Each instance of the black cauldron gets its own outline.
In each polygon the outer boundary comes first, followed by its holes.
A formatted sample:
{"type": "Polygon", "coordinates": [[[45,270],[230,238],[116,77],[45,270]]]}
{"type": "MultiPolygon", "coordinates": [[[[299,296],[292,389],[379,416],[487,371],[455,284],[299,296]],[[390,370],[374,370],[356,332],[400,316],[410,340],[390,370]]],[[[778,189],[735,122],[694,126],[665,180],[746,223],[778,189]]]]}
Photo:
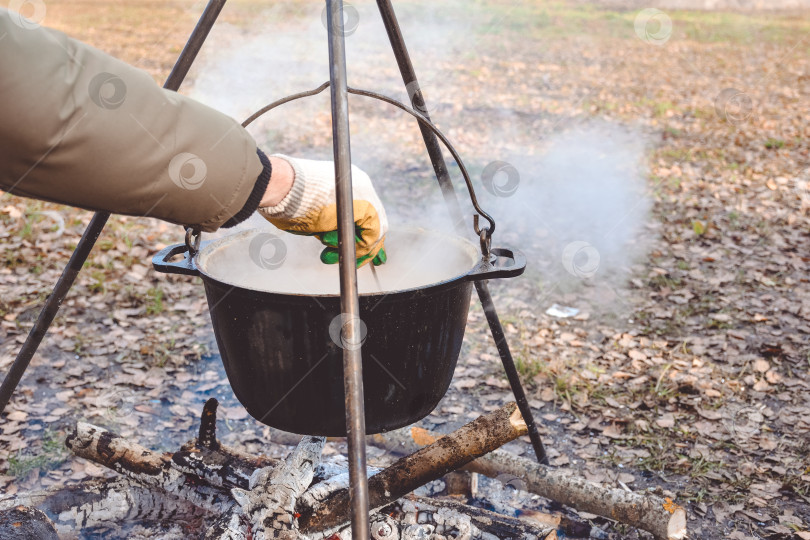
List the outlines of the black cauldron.
{"type": "MultiPolygon", "coordinates": [[[[206,242],[192,256],[185,244],[168,246],[153,257],[153,266],[159,272],[200,276],[203,280],[217,343],[232,390],[249,413],[261,423],[293,433],[327,436],[345,436],[345,417],[342,348],[360,345],[343,340],[337,265],[325,266],[317,260],[318,243],[314,239],[256,229],[206,242]]],[[[447,391],[457,362],[467,321],[472,281],[522,275],[526,259],[517,251],[494,248],[489,261],[483,261],[474,244],[457,236],[419,229],[391,230],[385,240],[390,262],[377,268],[378,282],[367,268],[358,269],[366,424],[367,433],[380,433],[410,424],[430,414],[447,391]]]]}

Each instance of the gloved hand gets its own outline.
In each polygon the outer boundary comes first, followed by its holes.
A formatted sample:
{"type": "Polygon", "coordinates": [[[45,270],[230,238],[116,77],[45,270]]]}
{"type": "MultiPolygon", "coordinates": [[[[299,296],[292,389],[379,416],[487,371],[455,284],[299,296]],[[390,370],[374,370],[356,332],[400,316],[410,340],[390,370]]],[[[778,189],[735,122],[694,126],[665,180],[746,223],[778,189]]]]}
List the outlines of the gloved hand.
{"type": "MultiPolygon", "coordinates": [[[[294,158],[282,155],[273,155],[288,162],[293,168],[295,177],[289,193],[276,205],[259,207],[258,212],[278,228],[292,233],[316,236],[326,246],[320,257],[324,263],[333,264],[338,262],[338,243],[334,164],[330,161],[318,161],[294,158]]],[[[352,166],[355,231],[357,266],[362,266],[370,260],[375,266],[385,263],[387,258],[384,248],[384,241],[388,228],[386,214],[368,175],[356,166],[352,166]]]]}

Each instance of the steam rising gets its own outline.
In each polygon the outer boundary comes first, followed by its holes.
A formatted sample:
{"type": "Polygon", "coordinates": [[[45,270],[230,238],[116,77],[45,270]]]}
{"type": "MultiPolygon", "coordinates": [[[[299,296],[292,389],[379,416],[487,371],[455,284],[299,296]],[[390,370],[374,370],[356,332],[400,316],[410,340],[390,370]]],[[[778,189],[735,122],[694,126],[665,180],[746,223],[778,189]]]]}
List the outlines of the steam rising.
{"type": "MultiPolygon", "coordinates": [[[[503,282],[504,291],[520,290],[541,311],[554,302],[622,311],[621,298],[633,264],[646,254],[645,237],[651,203],[645,191],[644,158],[646,147],[643,134],[629,127],[601,122],[555,121],[498,104],[497,95],[504,87],[498,77],[481,78],[470,88],[463,70],[475,67],[480,46],[474,30],[482,25],[471,8],[462,17],[448,17],[442,5],[427,4],[398,9],[401,24],[434,120],[455,142],[472,176],[481,206],[498,222],[493,245],[509,245],[525,251],[528,261],[527,278],[503,282]],[[489,192],[483,185],[494,169],[494,173],[489,192]],[[489,165],[503,161],[509,168],[489,165]]],[[[192,96],[240,120],[279,97],[314,88],[328,79],[326,31],[321,21],[321,4],[300,4],[292,17],[289,6],[275,6],[258,17],[255,28],[243,29],[223,24],[216,25],[194,72],[192,96]]],[[[414,225],[450,232],[454,230],[413,119],[387,105],[356,97],[350,97],[353,162],[371,174],[393,226],[414,225]]],[[[332,159],[328,90],[321,95],[285,105],[267,114],[249,128],[265,150],[316,159],[332,159]]],[[[356,32],[347,37],[349,85],[378,91],[408,103],[408,98],[374,3],[355,3],[361,20],[356,32]]],[[[450,168],[467,219],[461,225],[472,240],[472,209],[457,167],[450,168]]],[[[273,227],[256,215],[239,228],[273,227]]],[[[389,258],[397,258],[397,252],[389,250],[389,258]]]]}
{"type": "Polygon", "coordinates": [[[498,226],[508,239],[520,245],[545,283],[566,291],[584,284],[622,287],[632,266],[646,251],[645,234],[651,203],[646,191],[643,163],[645,152],[644,138],[639,132],[616,125],[598,123],[578,127],[550,138],[545,152],[535,157],[516,152],[505,159],[520,173],[520,182],[513,194],[505,197],[489,196],[484,200],[498,220],[498,226]]]}

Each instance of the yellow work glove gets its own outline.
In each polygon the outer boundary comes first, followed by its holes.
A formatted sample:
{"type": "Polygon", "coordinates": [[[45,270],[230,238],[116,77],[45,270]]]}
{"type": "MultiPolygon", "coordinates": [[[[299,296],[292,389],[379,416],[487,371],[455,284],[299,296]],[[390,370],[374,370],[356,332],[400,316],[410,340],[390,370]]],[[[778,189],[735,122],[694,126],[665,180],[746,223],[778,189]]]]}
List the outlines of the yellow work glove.
{"type": "MultiPolygon", "coordinates": [[[[338,243],[334,163],[330,161],[318,161],[294,158],[282,155],[273,156],[286,160],[294,170],[295,176],[291,190],[278,205],[258,208],[259,213],[278,228],[291,233],[316,236],[326,247],[321,254],[321,261],[328,264],[338,263],[338,243]]],[[[386,262],[384,242],[388,227],[385,211],[368,175],[356,166],[352,166],[353,194],[357,266],[362,266],[370,260],[376,266],[386,262]]]]}

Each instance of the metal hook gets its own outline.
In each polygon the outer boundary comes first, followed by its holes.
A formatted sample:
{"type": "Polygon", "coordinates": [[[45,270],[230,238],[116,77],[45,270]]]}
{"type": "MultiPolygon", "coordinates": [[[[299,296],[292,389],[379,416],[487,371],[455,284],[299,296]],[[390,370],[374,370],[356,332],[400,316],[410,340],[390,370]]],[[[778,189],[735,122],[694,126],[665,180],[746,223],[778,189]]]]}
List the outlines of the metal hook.
{"type": "Polygon", "coordinates": [[[490,251],[492,231],[490,227],[480,227],[479,222],[479,214],[473,215],[474,229],[479,236],[483,258],[486,260],[490,260],[490,251]]]}
{"type": "Polygon", "coordinates": [[[484,261],[492,262],[491,251],[491,234],[489,234],[489,228],[485,227],[480,230],[479,237],[480,245],[484,261]]]}
{"type": "Polygon", "coordinates": [[[194,255],[198,252],[201,242],[201,233],[200,229],[196,228],[188,227],[186,230],[185,240],[185,244],[188,250],[190,257],[194,255]]]}

